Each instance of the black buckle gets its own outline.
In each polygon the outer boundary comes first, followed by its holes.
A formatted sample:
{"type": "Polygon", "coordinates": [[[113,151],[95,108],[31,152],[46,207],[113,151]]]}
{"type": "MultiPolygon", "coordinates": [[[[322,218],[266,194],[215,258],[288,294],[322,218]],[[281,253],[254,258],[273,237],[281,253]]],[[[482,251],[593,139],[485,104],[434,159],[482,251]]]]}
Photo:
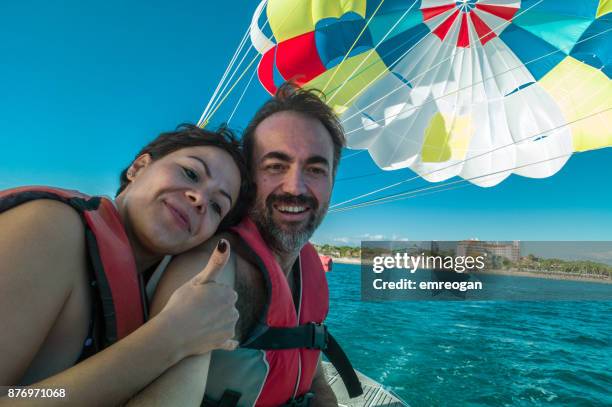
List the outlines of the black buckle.
{"type": "Polygon", "coordinates": [[[318,323],[311,322],[310,325],[312,328],[312,346],[308,349],[326,350],[328,342],[328,333],[326,325],[318,323]]]}
{"type": "Polygon", "coordinates": [[[314,398],[315,394],[312,392],[308,392],[298,398],[297,399],[293,398],[288,401],[281,407],[305,407],[309,406],[312,399],[314,398]]]}

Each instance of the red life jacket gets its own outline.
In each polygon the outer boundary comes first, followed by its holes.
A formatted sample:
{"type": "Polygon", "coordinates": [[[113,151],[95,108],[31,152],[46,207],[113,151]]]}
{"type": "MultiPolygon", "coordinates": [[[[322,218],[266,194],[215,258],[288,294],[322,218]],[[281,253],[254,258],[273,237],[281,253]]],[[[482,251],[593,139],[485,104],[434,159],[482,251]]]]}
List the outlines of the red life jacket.
{"type": "Polygon", "coordinates": [[[101,197],[91,197],[75,191],[39,186],[33,187],[21,187],[0,192],[0,213],[27,202],[38,199],[49,199],[62,202],[74,208],[80,215],[85,227],[85,236],[94,281],[100,298],[104,324],[97,346],[105,347],[128,335],[144,323],[146,311],[144,305],[143,294],[132,250],[119,215],[113,203],[108,199],[101,197]]]}
{"type": "MultiPolygon", "coordinates": [[[[213,351],[205,398],[205,405],[277,406],[303,399],[309,393],[317,367],[321,350],[326,351],[329,335],[323,323],[328,313],[329,296],[326,278],[320,258],[312,245],[306,244],[299,253],[299,265],[293,272],[299,272],[300,294],[296,313],[293,297],[285,275],[252,220],[245,218],[241,223],[232,229],[252,252],[251,261],[258,265],[266,283],[268,295],[264,312],[259,318],[259,322],[238,350],[232,351],[213,351]]],[[[339,348],[332,337],[333,347],[339,348]]],[[[349,365],[347,357],[341,354],[349,365]]]]}

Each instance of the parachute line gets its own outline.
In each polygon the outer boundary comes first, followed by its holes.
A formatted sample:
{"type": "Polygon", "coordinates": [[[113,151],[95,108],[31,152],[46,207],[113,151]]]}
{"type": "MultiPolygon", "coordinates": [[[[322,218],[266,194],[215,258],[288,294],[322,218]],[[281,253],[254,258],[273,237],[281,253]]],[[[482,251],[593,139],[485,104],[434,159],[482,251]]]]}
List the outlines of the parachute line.
{"type": "Polygon", "coordinates": [[[381,0],[374,12],[370,17],[353,43],[347,52],[346,52],[337,68],[331,76],[327,82],[322,90],[323,94],[324,94],[326,90],[329,85],[333,80],[335,76],[340,69],[359,40],[383,4],[384,4],[385,0],[381,0]]]}
{"type": "Polygon", "coordinates": [[[251,67],[255,61],[259,58],[259,54],[255,57],[251,61],[239,76],[216,106],[211,112],[205,120],[204,125],[206,125],[214,115],[227,99],[231,93],[242,79],[251,67]]]}
{"type": "Polygon", "coordinates": [[[354,156],[361,154],[367,150],[360,150],[358,151],[357,151],[347,155],[347,156],[342,157],[343,160],[345,160],[354,156]]]}
{"type": "MultiPolygon", "coordinates": [[[[381,43],[385,41],[386,39],[407,15],[418,2],[414,1],[410,7],[403,14],[378,42],[368,53],[368,54],[360,63],[351,73],[345,81],[344,84],[350,82],[354,75],[369,58],[375,51],[381,43]]],[[[332,94],[328,102],[331,103],[335,97],[342,88],[340,85],[332,94]]],[[[345,55],[346,58],[350,52],[345,55]]]]}
{"type": "MultiPolygon", "coordinates": [[[[507,169],[500,170],[486,174],[449,182],[441,184],[398,193],[356,204],[336,209],[330,209],[329,213],[334,213],[346,211],[354,209],[397,201],[410,198],[418,197],[429,194],[434,192],[430,192],[423,194],[418,194],[420,192],[438,189],[447,186],[459,184],[464,184],[472,180],[495,175],[539,164],[564,158],[573,155],[571,154],[565,154],[522,165],[507,169]]],[[[440,192],[458,188],[459,187],[447,188],[435,192],[440,192]]],[[[464,185],[469,187],[469,184],[464,185]]]]}
{"type": "MultiPolygon", "coordinates": [[[[252,45],[245,53],[236,67],[232,74],[227,81],[219,94],[219,100],[224,100],[226,94],[226,90],[235,76],[239,71],[244,61],[251,51],[252,45]]],[[[246,71],[250,68],[251,64],[250,64],[243,70],[246,71]]],[[[209,122],[210,117],[206,117],[204,121],[209,122]]],[[[217,105],[213,104],[213,108],[216,112],[217,105]]],[[[259,56],[257,54],[256,58],[259,56]]],[[[239,81],[237,79],[236,83],[239,81]]]]}
{"type": "Polygon", "coordinates": [[[252,74],[240,97],[229,117],[227,121],[228,126],[244,97],[254,78],[256,73],[257,73],[257,69],[254,69],[252,74]]]}
{"type": "MultiPolygon", "coordinates": [[[[468,48],[464,48],[454,53],[449,57],[430,67],[416,77],[407,81],[412,82],[417,78],[421,77],[432,71],[435,68],[448,61],[452,58],[456,57],[456,54],[465,53],[468,48]]],[[[389,66],[389,70],[390,70],[409,53],[426,38],[433,33],[435,29],[430,31],[406,51],[393,61],[389,66]]],[[[387,94],[376,100],[343,121],[347,120],[362,112],[366,109],[383,100],[404,86],[400,86],[387,94]]],[[[516,14],[514,18],[515,18],[527,12],[545,0],[540,0],[522,11],[516,14]]],[[[386,71],[382,71],[364,86],[364,90],[372,84],[376,82],[382,75],[386,74],[386,71]]],[[[348,106],[355,98],[358,97],[359,93],[357,93],[344,103],[348,106]]],[[[494,31],[509,23],[505,22],[490,30],[494,31]]],[[[349,82],[345,80],[339,88],[343,87],[349,82]]],[[[479,40],[487,36],[485,35],[476,38],[479,40]]],[[[436,28],[443,24],[441,22],[436,28]]],[[[366,68],[366,69],[372,66],[372,65],[366,68]]]]}
{"type": "MultiPolygon", "coordinates": [[[[510,147],[516,144],[540,137],[544,134],[557,130],[577,122],[588,119],[595,116],[612,110],[612,106],[608,108],[552,128],[542,132],[533,135],[527,138],[513,142],[473,156],[469,158],[429,172],[421,175],[416,175],[412,177],[375,190],[349,199],[339,203],[330,206],[330,210],[337,208],[340,206],[394,187],[405,183],[413,181],[422,177],[433,174],[437,172],[442,171],[486,155],[502,149],[510,147]]],[[[523,168],[525,166],[520,166],[509,170],[496,171],[496,172],[470,178],[466,180],[477,179],[496,174],[501,173],[515,169],[523,168]]],[[[556,158],[564,158],[568,154],[556,158]]],[[[526,164],[528,165],[532,165],[537,163],[526,164]]]]}
{"type": "Polygon", "coordinates": [[[463,188],[471,186],[472,185],[461,180],[434,186],[435,190],[429,190],[431,187],[422,188],[404,192],[405,195],[401,196],[391,197],[383,201],[378,201],[374,202],[374,200],[335,209],[330,209],[328,213],[339,213],[361,208],[383,204],[413,198],[429,195],[440,192],[463,188]],[[442,188],[446,186],[448,188],[442,188]]]}
{"type": "MultiPolygon", "coordinates": [[[[219,103],[215,106],[204,120],[204,126],[211,120],[214,115],[219,109],[227,99],[231,93],[242,79],[251,67],[257,60],[261,58],[258,52],[257,54],[251,61],[228,90],[226,94],[220,99],[219,103]]],[[[283,27],[287,20],[290,15],[292,15],[301,0],[297,0],[290,13],[287,13],[284,18],[280,23],[278,28],[283,27]]],[[[273,38],[274,34],[272,34],[267,38],[270,40],[273,38]]],[[[269,19],[267,19],[264,27],[269,23],[269,19]]],[[[252,43],[247,53],[253,48],[252,43]]]]}
{"type": "MultiPolygon", "coordinates": [[[[396,114],[390,115],[386,118],[393,118],[424,106],[429,103],[431,103],[483,83],[487,81],[508,73],[512,71],[540,60],[556,53],[563,52],[560,50],[555,50],[509,69],[505,71],[502,71],[495,75],[484,78],[484,79],[442,95],[438,97],[433,98],[422,104],[413,106],[396,114]]],[[[354,117],[393,94],[404,87],[399,85],[398,87],[351,115],[342,119],[341,123],[344,123],[354,117]]],[[[606,30],[576,42],[576,44],[583,43],[608,32],[612,31],[612,27],[606,30]]],[[[415,76],[412,80],[414,81],[429,72],[429,70],[415,76]]],[[[346,132],[347,136],[361,129],[353,129],[346,132]]],[[[379,120],[372,120],[373,123],[382,123],[386,119],[381,119],[379,120]]],[[[431,68],[431,69],[435,68],[437,65],[431,68]]]]}
{"type": "Polygon", "coordinates": [[[249,32],[248,28],[241,40],[230,61],[223,75],[211,97],[208,102],[198,122],[198,126],[200,126],[209,110],[228,74],[232,68],[238,55],[242,52],[247,40],[249,32]]]}
{"type": "MultiPolygon", "coordinates": [[[[229,84],[242,65],[247,56],[254,47],[253,43],[252,43],[238,64],[232,75],[230,77],[224,87],[221,91],[219,96],[223,95],[229,84]]],[[[269,19],[267,17],[262,27],[264,30],[269,23],[269,19]]],[[[268,0],[264,0],[258,7],[262,7],[262,4],[266,4],[268,0]]],[[[205,117],[205,121],[209,123],[210,117],[205,117]]],[[[245,68],[245,72],[249,69],[251,64],[245,68]]],[[[249,27],[246,34],[249,35],[250,31],[250,27],[249,27]]],[[[270,41],[273,35],[266,39],[270,41]]],[[[255,58],[259,57],[257,54],[255,58]]],[[[215,107],[217,106],[212,105],[215,107]]],[[[263,30],[262,33],[263,35],[263,30]]]]}

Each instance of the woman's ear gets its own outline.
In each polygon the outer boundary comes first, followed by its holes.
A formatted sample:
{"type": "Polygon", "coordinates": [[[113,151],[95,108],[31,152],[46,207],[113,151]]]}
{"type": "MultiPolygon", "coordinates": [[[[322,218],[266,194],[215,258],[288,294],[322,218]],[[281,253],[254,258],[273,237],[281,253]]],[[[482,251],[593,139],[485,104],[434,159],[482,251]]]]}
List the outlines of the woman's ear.
{"type": "Polygon", "coordinates": [[[141,155],[135,159],[128,169],[126,175],[126,176],[129,181],[133,181],[140,171],[142,170],[152,163],[152,159],[151,154],[147,153],[141,155]]]}

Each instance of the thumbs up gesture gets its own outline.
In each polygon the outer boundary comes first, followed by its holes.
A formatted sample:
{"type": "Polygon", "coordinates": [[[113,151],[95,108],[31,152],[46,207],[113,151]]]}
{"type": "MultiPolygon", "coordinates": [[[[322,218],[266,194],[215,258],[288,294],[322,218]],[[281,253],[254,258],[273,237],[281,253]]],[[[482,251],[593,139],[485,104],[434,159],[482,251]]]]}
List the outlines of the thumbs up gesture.
{"type": "Polygon", "coordinates": [[[235,335],[235,326],[239,316],[236,307],[237,295],[233,288],[216,281],[226,265],[230,256],[230,246],[227,240],[221,239],[211,255],[205,267],[198,274],[174,291],[167,303],[159,315],[171,325],[168,329],[173,330],[181,342],[180,346],[186,356],[206,353],[215,349],[234,350],[239,343],[233,339],[235,335]]]}
{"type": "Polygon", "coordinates": [[[220,274],[224,267],[226,265],[230,255],[229,243],[225,239],[221,239],[218,243],[207,264],[201,272],[192,279],[193,284],[205,284],[215,282],[217,278],[220,274]]]}

